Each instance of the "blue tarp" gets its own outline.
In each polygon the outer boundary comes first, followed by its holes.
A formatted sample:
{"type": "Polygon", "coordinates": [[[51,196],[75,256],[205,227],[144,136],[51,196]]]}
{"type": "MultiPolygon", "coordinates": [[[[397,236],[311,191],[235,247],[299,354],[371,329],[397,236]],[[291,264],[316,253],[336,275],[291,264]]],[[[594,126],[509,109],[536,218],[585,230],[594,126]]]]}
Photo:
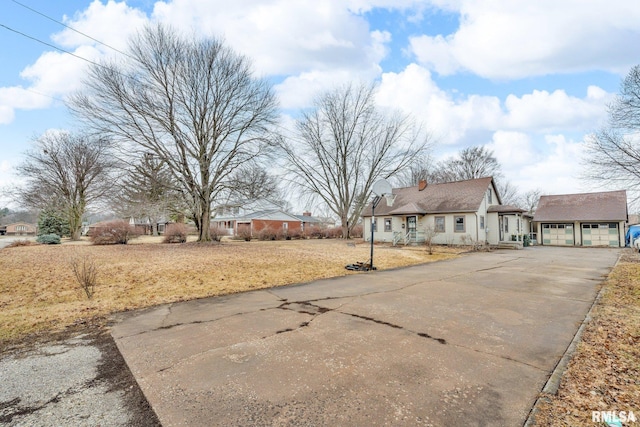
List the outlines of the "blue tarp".
{"type": "Polygon", "coordinates": [[[625,238],[625,244],[626,246],[630,246],[636,238],[640,237],[640,225],[633,225],[628,228],[625,238]]]}

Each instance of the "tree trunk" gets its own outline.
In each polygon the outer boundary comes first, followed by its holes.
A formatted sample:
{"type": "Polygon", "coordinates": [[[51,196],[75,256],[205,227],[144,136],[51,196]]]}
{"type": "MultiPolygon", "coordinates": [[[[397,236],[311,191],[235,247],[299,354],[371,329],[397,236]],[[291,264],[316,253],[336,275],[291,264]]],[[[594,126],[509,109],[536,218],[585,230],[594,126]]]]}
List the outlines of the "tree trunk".
{"type": "Polygon", "coordinates": [[[211,210],[211,204],[209,200],[201,200],[202,206],[201,212],[199,220],[199,235],[198,242],[210,242],[211,240],[210,230],[211,210]]]}
{"type": "Polygon", "coordinates": [[[80,240],[82,223],[82,216],[83,212],[81,212],[79,207],[71,207],[69,210],[69,216],[68,218],[69,222],[70,234],[71,240],[76,241],[80,240]]]}
{"type": "Polygon", "coordinates": [[[342,235],[343,239],[348,239],[350,238],[349,233],[350,229],[349,228],[349,224],[348,217],[343,215],[341,219],[341,221],[342,235]]]}

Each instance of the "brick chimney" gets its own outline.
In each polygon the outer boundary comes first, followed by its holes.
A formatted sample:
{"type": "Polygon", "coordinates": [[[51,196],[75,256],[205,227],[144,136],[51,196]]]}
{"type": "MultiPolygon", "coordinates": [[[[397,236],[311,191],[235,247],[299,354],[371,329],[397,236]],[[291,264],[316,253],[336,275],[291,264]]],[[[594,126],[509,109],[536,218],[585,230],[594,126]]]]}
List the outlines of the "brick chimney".
{"type": "Polygon", "coordinates": [[[420,180],[418,186],[419,191],[423,191],[427,186],[427,181],[425,180],[420,180]]]}
{"type": "Polygon", "coordinates": [[[312,215],[312,213],[308,211],[306,211],[301,215],[311,217],[312,215]]]}

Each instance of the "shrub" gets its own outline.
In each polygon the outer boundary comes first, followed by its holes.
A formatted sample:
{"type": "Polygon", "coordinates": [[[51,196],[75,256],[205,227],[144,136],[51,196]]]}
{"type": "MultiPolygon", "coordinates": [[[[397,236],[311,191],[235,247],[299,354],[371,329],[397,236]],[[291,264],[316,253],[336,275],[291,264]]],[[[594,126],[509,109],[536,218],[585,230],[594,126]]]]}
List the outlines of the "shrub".
{"type": "Polygon", "coordinates": [[[94,259],[87,256],[80,258],[75,258],[70,261],[70,265],[77,281],[80,287],[85,293],[88,299],[91,299],[95,291],[95,287],[97,283],[97,277],[98,269],[94,259]]]}
{"type": "Polygon", "coordinates": [[[60,244],[61,239],[59,235],[57,234],[42,234],[37,237],[36,241],[39,243],[44,244],[60,244]]]}
{"type": "Polygon", "coordinates": [[[187,238],[188,231],[188,227],[184,224],[180,223],[168,224],[165,230],[163,242],[166,243],[185,243],[187,238]]]}
{"type": "Polygon", "coordinates": [[[275,240],[279,237],[277,231],[270,227],[266,227],[258,231],[256,236],[259,240],[264,241],[271,240],[275,240]]]}
{"type": "Polygon", "coordinates": [[[226,229],[215,226],[211,226],[210,229],[210,233],[211,239],[217,242],[220,242],[222,237],[227,235],[227,233],[226,229]]]}
{"type": "Polygon", "coordinates": [[[290,229],[292,230],[288,230],[287,237],[288,240],[293,239],[301,239],[303,236],[303,234],[301,230],[299,229],[290,229]]]}
{"type": "Polygon", "coordinates": [[[317,226],[310,226],[306,228],[305,229],[304,233],[305,237],[310,238],[322,239],[324,236],[324,230],[321,228],[317,226]]]}
{"type": "Polygon", "coordinates": [[[90,238],[93,244],[99,245],[118,244],[127,244],[131,238],[138,237],[135,228],[130,225],[127,221],[121,220],[113,220],[92,229],[90,238]]]}
{"type": "Polygon", "coordinates": [[[330,239],[341,238],[343,235],[342,228],[340,227],[333,227],[331,228],[327,228],[324,232],[324,237],[330,239]]]}
{"type": "Polygon", "coordinates": [[[36,245],[37,243],[31,240],[23,239],[19,240],[16,240],[6,246],[7,248],[18,247],[29,246],[36,245]]]}
{"type": "Polygon", "coordinates": [[[235,236],[238,239],[247,241],[251,241],[252,238],[251,231],[248,227],[239,227],[237,232],[235,236]]]}
{"type": "Polygon", "coordinates": [[[350,233],[350,236],[354,238],[362,238],[363,236],[363,227],[360,223],[359,225],[354,226],[350,233]]]}

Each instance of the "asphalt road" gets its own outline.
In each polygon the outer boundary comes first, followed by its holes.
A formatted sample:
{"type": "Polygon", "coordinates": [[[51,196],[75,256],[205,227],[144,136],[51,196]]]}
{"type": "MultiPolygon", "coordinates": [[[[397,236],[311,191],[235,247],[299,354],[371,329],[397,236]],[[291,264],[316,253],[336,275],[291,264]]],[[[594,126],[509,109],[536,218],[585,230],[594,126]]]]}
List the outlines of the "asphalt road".
{"type": "Polygon", "coordinates": [[[229,296],[168,305],[122,316],[111,333],[144,394],[164,426],[347,425],[351,426],[400,425],[455,426],[522,426],[547,379],[566,350],[594,300],[600,283],[617,260],[619,250],[607,249],[533,247],[523,250],[470,254],[459,259],[391,271],[375,272],[229,296]]]}

